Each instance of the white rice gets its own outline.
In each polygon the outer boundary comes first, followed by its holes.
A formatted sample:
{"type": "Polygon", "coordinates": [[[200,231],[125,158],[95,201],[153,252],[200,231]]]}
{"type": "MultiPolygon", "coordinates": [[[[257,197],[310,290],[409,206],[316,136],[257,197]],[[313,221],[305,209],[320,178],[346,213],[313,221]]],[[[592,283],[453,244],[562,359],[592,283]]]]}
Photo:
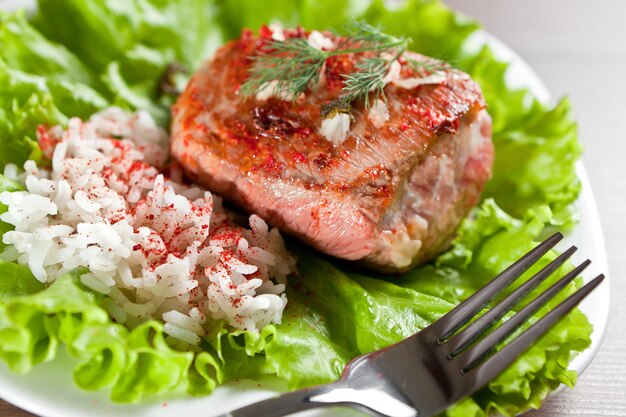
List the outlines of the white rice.
{"type": "Polygon", "coordinates": [[[7,165],[4,175],[25,185],[26,191],[0,193],[0,201],[9,208],[0,219],[14,226],[16,230],[4,233],[3,242],[9,246],[1,256],[5,260],[27,265],[40,282],[49,283],[66,273],[83,266],[90,271],[81,276],[82,283],[93,290],[106,295],[103,305],[116,321],[132,327],[151,319],[164,320],[166,333],[179,341],[193,345],[198,344],[210,325],[206,318],[223,319],[235,328],[255,331],[270,323],[279,323],[286,303],[285,290],[286,276],[295,271],[295,260],[286,250],[278,230],[269,228],[256,214],[249,217],[250,230],[231,222],[218,197],[204,190],[172,181],[159,173],[168,158],[167,135],[146,112],[127,113],[117,108],[110,108],[92,116],[87,122],[72,118],[65,131],[59,127],[38,130],[38,138],[43,151],[51,160],[51,167],[37,167],[33,161],[27,161],[21,174],[14,165],[7,165]]]}

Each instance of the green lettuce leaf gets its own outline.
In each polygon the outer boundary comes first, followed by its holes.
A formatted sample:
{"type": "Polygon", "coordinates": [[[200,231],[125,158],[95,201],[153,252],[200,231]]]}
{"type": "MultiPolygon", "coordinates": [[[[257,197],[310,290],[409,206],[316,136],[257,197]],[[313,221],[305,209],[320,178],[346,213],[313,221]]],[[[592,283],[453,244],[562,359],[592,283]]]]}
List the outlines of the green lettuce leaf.
{"type": "Polygon", "coordinates": [[[3,262],[0,266],[1,279],[0,292],[3,298],[0,304],[0,356],[14,372],[25,373],[37,364],[54,359],[60,343],[66,345],[70,354],[77,358],[79,362],[74,371],[74,379],[79,387],[86,390],[111,389],[111,400],[118,402],[136,402],[148,395],[157,395],[182,387],[193,393],[209,393],[207,389],[201,390],[201,386],[215,387],[220,378],[215,376],[221,372],[217,360],[207,352],[198,355],[194,361],[194,353],[176,351],[166,343],[162,324],[155,321],[146,322],[131,330],[123,326],[113,323],[107,312],[98,305],[102,296],[92,293],[79,283],[79,273],[63,276],[46,288],[34,278],[27,268],[3,262]]]}
{"type": "Polygon", "coordinates": [[[462,50],[463,44],[471,34],[475,32],[479,27],[477,22],[453,11],[448,8],[440,1],[409,0],[403,3],[398,7],[391,8],[382,0],[375,0],[363,16],[367,20],[382,27],[385,31],[395,35],[411,38],[414,42],[410,45],[411,49],[430,56],[446,60],[457,66],[462,50]]]}
{"type": "Polygon", "coordinates": [[[4,263],[0,263],[0,275],[3,277],[0,281],[0,303],[3,303],[17,296],[32,294],[42,291],[45,288],[44,285],[32,277],[30,270],[27,267],[13,263],[2,262],[4,263]]]}
{"type": "Polygon", "coordinates": [[[307,295],[296,289],[291,285],[287,294],[289,302],[281,323],[276,329],[272,339],[265,349],[266,360],[275,374],[286,381],[290,389],[318,385],[339,377],[346,363],[353,357],[331,334],[331,330],[328,325],[328,318],[307,303],[307,295]]]}
{"type": "Polygon", "coordinates": [[[0,167],[2,168],[8,163],[13,163],[20,166],[28,159],[38,159],[40,152],[36,141],[35,132],[38,125],[55,124],[65,122],[66,118],[58,109],[50,96],[41,95],[36,85],[22,82],[18,79],[12,78],[16,71],[10,71],[0,60],[0,167]]]}
{"type": "Polygon", "coordinates": [[[39,11],[32,21],[36,28],[47,38],[63,44],[80,58],[99,75],[113,61],[123,59],[129,51],[140,45],[174,57],[182,64],[194,67],[216,47],[219,40],[216,36],[214,17],[215,11],[213,2],[203,0],[167,1],[155,0],[137,1],[115,0],[93,0],[85,2],[38,0],[39,11]],[[73,25],[58,25],[62,22],[73,22],[73,25]]]}
{"type": "Polygon", "coordinates": [[[98,90],[115,104],[128,109],[142,109],[150,111],[157,121],[165,125],[169,119],[169,107],[175,98],[161,93],[159,87],[170,66],[176,63],[190,72],[219,45],[220,37],[214,21],[215,8],[212,2],[203,0],[169,1],[150,0],[146,1],[108,0],[94,0],[82,2],[42,0],[38,2],[39,10],[32,23],[46,38],[64,45],[67,49],[80,58],[96,77],[98,90]],[[60,26],[60,21],[73,23],[60,26]]]}
{"type": "Polygon", "coordinates": [[[216,2],[219,23],[226,38],[238,38],[244,28],[256,29],[262,25],[280,21],[286,28],[300,25],[310,29],[329,29],[340,30],[348,18],[360,16],[367,10],[370,2],[366,0],[299,0],[295,1],[273,0],[262,2],[251,0],[230,0],[232,1],[216,2]]]}
{"type": "Polygon", "coordinates": [[[35,132],[38,125],[48,125],[63,124],[72,116],[85,117],[110,104],[100,93],[89,86],[96,82],[94,77],[80,61],[65,48],[46,39],[29,24],[21,13],[11,15],[2,13],[0,17],[0,144],[0,168],[10,162],[21,166],[26,159],[39,159],[39,149],[36,142],[35,132]]]}
{"type": "Polygon", "coordinates": [[[73,54],[66,49],[63,45],[52,42],[31,26],[22,11],[14,14],[0,14],[0,57],[13,69],[36,75],[41,75],[57,81],[68,81],[73,83],[92,84],[94,80],[94,74],[73,54]]]}
{"type": "Polygon", "coordinates": [[[477,55],[463,58],[462,67],[480,84],[488,104],[488,110],[493,119],[494,142],[496,154],[493,177],[486,186],[484,197],[495,199],[499,206],[512,215],[522,217],[529,210],[548,204],[554,213],[551,225],[567,228],[577,220],[570,204],[579,196],[580,184],[574,167],[582,151],[577,135],[577,127],[569,101],[564,99],[554,106],[539,103],[526,89],[510,89],[505,81],[508,64],[498,61],[488,47],[484,47],[477,55]]]}

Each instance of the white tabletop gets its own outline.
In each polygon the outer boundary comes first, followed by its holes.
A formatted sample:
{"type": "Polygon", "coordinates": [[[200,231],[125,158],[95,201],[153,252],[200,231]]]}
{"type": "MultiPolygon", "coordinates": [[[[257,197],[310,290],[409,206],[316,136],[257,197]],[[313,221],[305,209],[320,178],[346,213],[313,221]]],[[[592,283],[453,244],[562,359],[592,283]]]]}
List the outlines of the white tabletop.
{"type": "Polygon", "coordinates": [[[541,410],[526,414],[535,417],[604,416],[626,416],[626,132],[620,125],[626,118],[626,74],[626,0],[585,1],[581,0],[445,0],[449,5],[481,20],[487,29],[521,55],[538,73],[555,97],[570,95],[580,126],[580,137],[585,149],[584,160],[598,204],[608,252],[611,284],[611,313],[608,333],[598,355],[580,379],[574,390],[565,390],[548,400],[541,410]]]}
{"type": "MultiPolygon", "coordinates": [[[[585,148],[584,160],[598,203],[608,251],[612,294],[611,319],[606,339],[597,357],[581,378],[573,391],[565,390],[548,400],[540,411],[528,413],[531,417],[626,416],[626,316],[626,133],[620,122],[626,121],[626,89],[626,0],[604,0],[596,2],[580,0],[445,0],[448,4],[482,20],[488,30],[518,52],[538,73],[555,97],[570,95],[580,123],[580,135],[585,148]]],[[[14,417],[31,415],[0,400],[0,416],[14,417]]],[[[26,0],[0,0],[1,6],[23,4],[26,0]]]]}

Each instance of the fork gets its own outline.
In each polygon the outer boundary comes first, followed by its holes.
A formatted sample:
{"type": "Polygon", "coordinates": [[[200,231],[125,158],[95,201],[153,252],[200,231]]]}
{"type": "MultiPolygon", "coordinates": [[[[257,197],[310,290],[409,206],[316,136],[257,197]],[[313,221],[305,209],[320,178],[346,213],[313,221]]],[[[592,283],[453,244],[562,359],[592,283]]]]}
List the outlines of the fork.
{"type": "Polygon", "coordinates": [[[491,332],[487,331],[528,294],[567,261],[577,249],[572,246],[485,313],[469,324],[467,324],[507,287],[517,279],[563,238],[562,233],[556,233],[538,245],[470,297],[441,318],[419,332],[400,342],[383,349],[357,357],[346,366],[339,380],[333,383],[288,393],[240,408],[221,417],[278,417],[306,410],[328,406],[345,406],[358,409],[370,415],[380,417],[426,417],[438,414],[454,403],[474,393],[494,379],[538,339],[578,304],[604,280],[602,273],[570,296],[500,350],[494,349],[523,324],[537,311],[580,274],[591,263],[587,259],[530,302],[507,321],[491,332]]]}

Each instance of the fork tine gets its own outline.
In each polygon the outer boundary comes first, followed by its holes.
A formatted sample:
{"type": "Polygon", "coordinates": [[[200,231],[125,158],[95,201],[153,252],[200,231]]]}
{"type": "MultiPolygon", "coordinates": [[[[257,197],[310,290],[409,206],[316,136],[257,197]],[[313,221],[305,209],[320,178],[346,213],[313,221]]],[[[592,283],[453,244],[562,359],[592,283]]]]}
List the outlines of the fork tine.
{"type": "Polygon", "coordinates": [[[561,319],[571,311],[575,307],[604,280],[604,274],[600,275],[573,294],[537,322],[521,335],[505,347],[469,372],[474,375],[476,386],[482,386],[492,380],[512,363],[527,349],[561,319]]]}
{"type": "Polygon", "coordinates": [[[452,350],[450,356],[453,357],[457,355],[473,342],[490,327],[494,324],[523,299],[528,294],[540,284],[568,260],[577,249],[574,245],[540,271],[492,308],[486,313],[450,339],[445,343],[449,343],[452,350]]]}
{"type": "MultiPolygon", "coordinates": [[[[464,352],[457,357],[464,363],[464,370],[472,369],[482,358],[489,354],[496,345],[504,340],[525,322],[537,311],[572,281],[590,264],[589,259],[571,271],[536,298],[501,326],[464,352]]],[[[561,317],[574,307],[577,303],[572,304],[574,295],[579,294],[576,299],[580,300],[598,284],[594,284],[589,290],[590,283],[577,292],[550,312],[546,317],[554,317],[550,323],[556,322],[561,317]],[[556,311],[563,311],[564,306],[571,306],[561,316],[557,313],[553,314],[556,311]]],[[[499,355],[504,349],[494,355],[495,356],[499,355]]]]}
{"type": "Polygon", "coordinates": [[[538,260],[558,243],[564,236],[560,233],[556,233],[538,245],[517,261],[506,269],[485,286],[438,320],[430,327],[430,331],[435,332],[436,336],[440,341],[445,340],[470,320],[506,287],[520,276],[538,260]]]}

